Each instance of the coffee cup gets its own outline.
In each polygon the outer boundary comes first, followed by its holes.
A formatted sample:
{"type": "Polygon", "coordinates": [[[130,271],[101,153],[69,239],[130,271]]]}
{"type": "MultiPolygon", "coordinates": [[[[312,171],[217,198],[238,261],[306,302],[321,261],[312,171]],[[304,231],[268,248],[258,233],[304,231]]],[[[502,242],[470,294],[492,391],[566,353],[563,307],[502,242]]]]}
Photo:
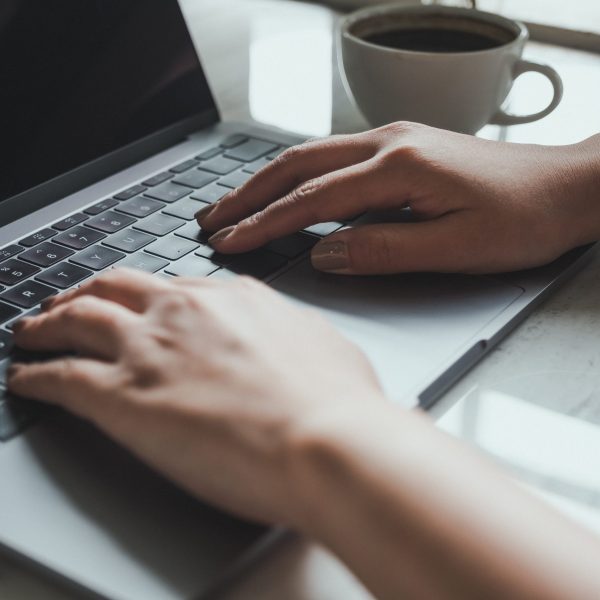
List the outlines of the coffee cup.
{"type": "Polygon", "coordinates": [[[552,67],[522,59],[523,50],[529,36],[524,24],[495,14],[472,9],[436,5],[414,6],[387,4],[356,11],[342,20],[340,33],[341,55],[346,83],[359,108],[373,127],[396,121],[413,121],[460,132],[474,134],[486,124],[510,125],[534,122],[550,114],[560,103],[563,91],[561,78],[552,67]],[[529,115],[517,115],[506,112],[502,107],[516,78],[529,71],[541,73],[549,79],[553,87],[553,98],[546,108],[529,115]]]}

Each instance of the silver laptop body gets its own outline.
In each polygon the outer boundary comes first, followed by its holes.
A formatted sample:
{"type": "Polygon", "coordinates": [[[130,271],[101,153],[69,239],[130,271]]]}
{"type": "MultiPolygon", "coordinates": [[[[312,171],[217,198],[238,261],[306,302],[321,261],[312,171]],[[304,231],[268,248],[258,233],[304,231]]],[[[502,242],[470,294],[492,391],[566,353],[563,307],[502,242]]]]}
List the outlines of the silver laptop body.
{"type": "MultiPolygon", "coordinates": [[[[268,542],[274,532],[233,519],[189,497],[87,426],[69,416],[39,416],[0,441],[0,545],[3,550],[90,596],[122,600],[159,600],[202,597],[254,557],[268,542]]],[[[104,28],[86,32],[86,39],[97,36],[92,52],[81,37],[73,36],[74,53],[101,52],[92,82],[84,74],[76,91],[80,115],[63,110],[55,123],[39,123],[46,130],[14,167],[15,174],[0,174],[0,248],[10,247],[72,215],[87,215],[84,211],[192,160],[199,170],[215,147],[224,156],[229,152],[221,145],[242,139],[242,152],[254,139],[280,149],[302,141],[299,137],[259,126],[221,122],[191,45],[176,0],[105,0],[105,10],[99,17],[87,2],[64,0],[66,25],[92,28],[100,17],[104,28]],[[146,72],[149,60],[162,61],[159,93],[148,81],[108,79],[133,97],[126,107],[135,117],[125,122],[110,101],[115,89],[99,103],[89,100],[97,94],[102,73],[123,71],[127,67],[146,72]],[[28,183],[26,166],[81,143],[80,130],[97,109],[102,113],[102,127],[84,131],[86,139],[95,137],[97,148],[80,150],[87,159],[80,165],[75,152],[62,171],[39,169],[28,183]],[[190,84],[199,94],[199,112],[184,103],[174,121],[147,128],[155,115],[169,112],[169,89],[179,98],[190,84]],[[130,36],[162,40],[161,53],[149,57],[144,42],[129,43],[130,36]],[[120,120],[122,143],[108,143],[102,134],[114,120],[120,120]]],[[[480,277],[420,274],[378,278],[345,278],[314,273],[305,253],[288,259],[265,279],[292,300],[321,308],[342,333],[357,343],[371,359],[389,396],[408,406],[429,405],[488,352],[552,290],[583,264],[590,248],[576,250],[545,268],[494,277],[480,277]]],[[[0,46],[12,26],[18,27],[29,3],[16,1],[14,11],[0,27],[0,46]]],[[[38,8],[35,16],[41,28],[51,17],[38,8]]],[[[15,99],[0,93],[3,115],[15,99]]],[[[0,85],[7,72],[7,57],[0,59],[0,85]]],[[[0,404],[0,418],[7,409],[6,398],[0,404]]],[[[135,231],[141,221],[152,217],[140,217],[130,228],[135,231]]]]}

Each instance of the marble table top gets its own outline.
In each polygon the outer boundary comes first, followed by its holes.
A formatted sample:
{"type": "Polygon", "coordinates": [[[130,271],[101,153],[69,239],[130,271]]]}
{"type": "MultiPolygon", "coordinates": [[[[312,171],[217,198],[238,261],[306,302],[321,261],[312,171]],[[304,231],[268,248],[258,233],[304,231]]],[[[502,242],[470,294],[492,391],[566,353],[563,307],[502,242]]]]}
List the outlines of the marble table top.
{"type": "MultiPolygon", "coordinates": [[[[600,530],[600,358],[600,252],[595,252],[586,267],[552,296],[486,358],[449,391],[430,412],[441,427],[475,445],[510,469],[519,481],[589,527],[600,530]]],[[[311,136],[358,131],[368,127],[345,93],[338,67],[335,44],[336,11],[315,4],[288,0],[181,0],[224,119],[255,120],[311,136]]],[[[313,542],[291,535],[282,540],[258,563],[218,597],[223,600],[315,600],[363,600],[371,597],[337,559],[313,542]]],[[[526,57],[553,64],[565,82],[565,98],[556,112],[539,123],[505,129],[487,127],[480,133],[488,138],[537,143],[574,143],[600,130],[600,55],[531,43],[527,49],[526,57]]],[[[76,596],[5,558],[0,558],[0,597],[6,600],[68,600],[76,596]]],[[[550,91],[543,79],[528,75],[518,82],[511,97],[511,109],[528,112],[544,104],[550,91]]]]}

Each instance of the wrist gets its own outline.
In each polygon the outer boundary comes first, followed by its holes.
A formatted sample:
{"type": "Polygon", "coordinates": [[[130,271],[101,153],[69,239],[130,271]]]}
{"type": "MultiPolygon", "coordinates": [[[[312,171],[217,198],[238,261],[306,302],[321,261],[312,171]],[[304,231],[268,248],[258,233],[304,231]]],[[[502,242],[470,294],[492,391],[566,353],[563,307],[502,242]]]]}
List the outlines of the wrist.
{"type": "Polygon", "coordinates": [[[315,539],[335,551],[340,533],[338,521],[346,522],[342,515],[353,512],[352,506],[360,505],[363,491],[370,486],[359,473],[359,464],[370,463],[374,458],[371,453],[381,456],[378,441],[403,438],[409,447],[413,420],[424,420],[412,411],[407,411],[392,403],[382,396],[370,397],[367,401],[363,398],[360,403],[332,406],[311,415],[295,432],[289,444],[290,467],[288,475],[293,484],[294,510],[294,529],[315,539]]]}
{"type": "Polygon", "coordinates": [[[600,135],[595,135],[577,144],[564,148],[568,154],[563,162],[570,173],[569,194],[571,200],[567,209],[571,213],[572,229],[572,246],[582,245],[600,240],[600,135]]]}

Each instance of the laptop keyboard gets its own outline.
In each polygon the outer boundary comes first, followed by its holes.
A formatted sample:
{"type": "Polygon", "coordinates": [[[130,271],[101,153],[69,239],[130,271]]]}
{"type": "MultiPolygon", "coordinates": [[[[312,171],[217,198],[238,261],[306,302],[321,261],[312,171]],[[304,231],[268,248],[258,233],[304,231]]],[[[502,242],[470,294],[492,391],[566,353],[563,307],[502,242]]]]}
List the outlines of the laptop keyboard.
{"type": "MultiPolygon", "coordinates": [[[[150,177],[57,222],[25,237],[17,242],[0,249],[0,442],[10,440],[39,417],[38,404],[11,399],[6,389],[6,371],[15,354],[12,338],[12,325],[21,318],[39,313],[39,304],[47,298],[77,285],[101,271],[119,266],[132,268],[166,277],[190,276],[199,277],[232,277],[242,274],[267,279],[293,261],[309,252],[320,238],[342,227],[342,223],[323,223],[272,242],[255,251],[238,255],[221,255],[207,245],[207,237],[193,218],[198,210],[221,199],[226,193],[244,183],[286,148],[280,144],[235,133],[225,139],[220,144],[150,177]]],[[[19,352],[18,361],[44,358],[19,352]]]]}

